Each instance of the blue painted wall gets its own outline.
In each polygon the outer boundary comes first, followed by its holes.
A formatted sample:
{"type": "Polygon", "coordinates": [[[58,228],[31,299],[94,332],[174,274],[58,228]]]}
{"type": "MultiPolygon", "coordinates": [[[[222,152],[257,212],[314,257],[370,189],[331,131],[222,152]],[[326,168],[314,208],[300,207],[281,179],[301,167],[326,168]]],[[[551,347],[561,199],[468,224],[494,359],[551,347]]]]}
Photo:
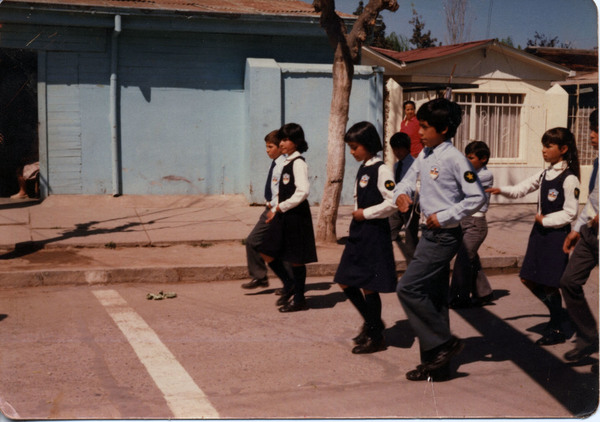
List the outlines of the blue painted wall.
{"type": "MultiPolygon", "coordinates": [[[[260,28],[254,33],[236,33],[224,24],[222,33],[150,29],[125,21],[118,39],[118,68],[122,189],[123,194],[245,194],[250,202],[261,202],[268,159],[264,151],[264,134],[292,120],[304,126],[310,149],[306,154],[312,181],[311,202],[320,202],[326,170],[327,132],[331,94],[331,62],[333,54],[324,34],[273,35],[260,28]]],[[[110,108],[111,27],[67,28],[41,25],[7,24],[0,29],[0,48],[37,48],[44,57],[40,62],[41,110],[45,114],[40,118],[41,164],[47,194],[112,194],[112,172],[110,108]],[[44,35],[35,38],[36,30],[44,35]]],[[[382,74],[369,67],[357,67],[351,100],[350,125],[361,120],[369,120],[382,128],[382,74]]],[[[352,185],[357,165],[348,153],[343,203],[352,203],[352,185]]]]}

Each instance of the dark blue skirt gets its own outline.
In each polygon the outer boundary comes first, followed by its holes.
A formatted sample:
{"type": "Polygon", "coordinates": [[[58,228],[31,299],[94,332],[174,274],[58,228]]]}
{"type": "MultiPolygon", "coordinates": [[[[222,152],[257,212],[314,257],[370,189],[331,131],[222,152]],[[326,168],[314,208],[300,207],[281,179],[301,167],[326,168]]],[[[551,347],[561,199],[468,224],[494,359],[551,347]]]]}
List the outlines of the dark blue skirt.
{"type": "Polygon", "coordinates": [[[353,219],[350,226],[349,237],[344,249],[339,265],[334,278],[334,282],[346,285],[383,293],[396,292],[397,278],[389,223],[387,219],[374,219],[359,222],[353,219]]]}
{"type": "Polygon", "coordinates": [[[568,254],[565,254],[562,249],[564,241],[570,230],[570,224],[560,228],[546,228],[536,223],[531,231],[525,257],[519,275],[522,278],[540,284],[558,288],[560,279],[566,267],[568,260],[568,254]]]}

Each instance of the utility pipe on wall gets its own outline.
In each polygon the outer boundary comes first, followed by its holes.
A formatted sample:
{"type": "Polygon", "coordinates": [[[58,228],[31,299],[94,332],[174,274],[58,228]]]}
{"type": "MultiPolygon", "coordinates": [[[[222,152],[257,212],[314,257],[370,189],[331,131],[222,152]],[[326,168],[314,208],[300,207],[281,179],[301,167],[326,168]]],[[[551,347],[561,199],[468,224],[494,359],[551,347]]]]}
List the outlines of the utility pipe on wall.
{"type": "Polygon", "coordinates": [[[119,143],[120,125],[119,110],[118,87],[118,79],[117,75],[118,71],[118,38],[121,32],[121,15],[115,15],[114,30],[112,35],[111,58],[110,93],[110,113],[111,135],[112,176],[112,186],[113,196],[118,196],[122,194],[121,177],[121,160],[119,143]]]}

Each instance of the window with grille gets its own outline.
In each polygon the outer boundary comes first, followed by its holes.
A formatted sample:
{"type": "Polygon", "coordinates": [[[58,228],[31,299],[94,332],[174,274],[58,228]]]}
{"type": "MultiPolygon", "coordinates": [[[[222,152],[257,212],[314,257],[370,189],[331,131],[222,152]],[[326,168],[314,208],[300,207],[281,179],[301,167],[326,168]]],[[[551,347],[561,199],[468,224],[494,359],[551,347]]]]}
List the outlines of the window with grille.
{"type": "Polygon", "coordinates": [[[597,153],[592,147],[590,140],[590,132],[589,117],[594,108],[591,107],[587,108],[572,108],[569,118],[569,127],[575,137],[580,165],[592,165],[594,159],[597,155],[597,153]]]}
{"type": "Polygon", "coordinates": [[[514,159],[519,158],[520,148],[520,141],[519,137],[521,117],[524,96],[519,94],[469,93],[454,93],[455,101],[461,106],[463,113],[463,119],[455,137],[455,145],[460,151],[464,151],[465,146],[470,142],[476,140],[486,142],[490,148],[491,158],[496,159],[514,159]]]}

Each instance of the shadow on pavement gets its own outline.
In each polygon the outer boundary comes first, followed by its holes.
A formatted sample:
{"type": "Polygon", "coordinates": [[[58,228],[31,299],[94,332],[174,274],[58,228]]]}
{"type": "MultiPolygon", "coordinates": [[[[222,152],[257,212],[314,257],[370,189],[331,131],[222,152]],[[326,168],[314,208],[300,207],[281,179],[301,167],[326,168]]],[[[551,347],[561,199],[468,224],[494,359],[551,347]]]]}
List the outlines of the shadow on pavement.
{"type": "Polygon", "coordinates": [[[481,333],[481,337],[465,339],[466,346],[463,352],[455,358],[457,364],[462,364],[478,361],[511,361],[543,388],[576,417],[582,417],[590,415],[598,408],[598,375],[590,372],[582,373],[575,371],[573,367],[555,356],[543,347],[535,345],[529,338],[484,308],[471,308],[455,310],[461,317],[481,333]]]}

